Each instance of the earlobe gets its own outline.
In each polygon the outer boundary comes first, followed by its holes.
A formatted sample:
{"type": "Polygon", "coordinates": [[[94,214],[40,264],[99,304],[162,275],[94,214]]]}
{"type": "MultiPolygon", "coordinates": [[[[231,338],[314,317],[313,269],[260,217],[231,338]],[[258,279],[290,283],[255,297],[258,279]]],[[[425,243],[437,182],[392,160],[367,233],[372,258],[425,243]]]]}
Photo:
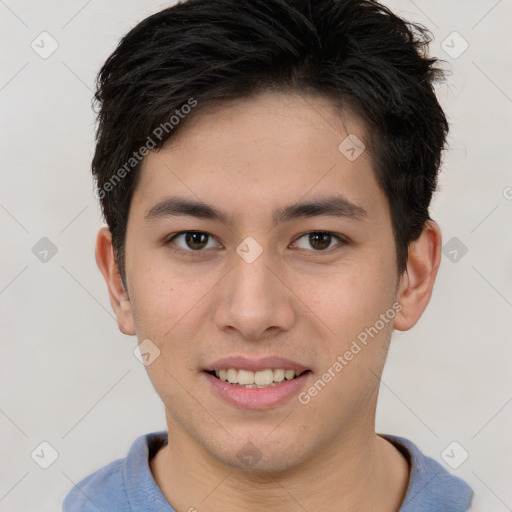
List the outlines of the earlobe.
{"type": "Polygon", "coordinates": [[[429,303],[440,263],[442,238],[439,226],[434,221],[428,220],[419,238],[410,244],[407,265],[400,281],[397,299],[403,309],[395,316],[394,329],[405,331],[413,327],[418,321],[429,303]]]}
{"type": "Polygon", "coordinates": [[[112,243],[111,234],[107,227],[102,227],[98,233],[97,237],[95,253],[96,262],[106,282],[109,294],[111,305],[117,318],[118,326],[121,332],[128,335],[135,335],[135,326],[130,301],[122,280],[115,260],[112,243]]]}

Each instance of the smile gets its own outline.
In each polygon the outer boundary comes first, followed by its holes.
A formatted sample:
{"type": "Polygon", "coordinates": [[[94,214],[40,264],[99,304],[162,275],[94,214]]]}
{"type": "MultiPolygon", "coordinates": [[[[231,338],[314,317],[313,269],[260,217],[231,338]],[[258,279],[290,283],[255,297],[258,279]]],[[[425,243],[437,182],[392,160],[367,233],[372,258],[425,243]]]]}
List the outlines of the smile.
{"type": "Polygon", "coordinates": [[[254,371],[239,369],[230,368],[223,370],[212,370],[203,372],[210,390],[216,398],[226,404],[240,409],[261,410],[267,410],[284,404],[305,389],[312,373],[310,370],[299,371],[279,369],[280,368],[254,371]],[[258,382],[266,382],[259,385],[258,382]]]}
{"type": "Polygon", "coordinates": [[[229,368],[208,372],[212,375],[214,375],[220,380],[236,386],[247,388],[266,388],[278,385],[284,381],[292,380],[300,376],[304,371],[297,372],[294,370],[278,368],[276,369],[267,369],[256,371],[229,368]]]}

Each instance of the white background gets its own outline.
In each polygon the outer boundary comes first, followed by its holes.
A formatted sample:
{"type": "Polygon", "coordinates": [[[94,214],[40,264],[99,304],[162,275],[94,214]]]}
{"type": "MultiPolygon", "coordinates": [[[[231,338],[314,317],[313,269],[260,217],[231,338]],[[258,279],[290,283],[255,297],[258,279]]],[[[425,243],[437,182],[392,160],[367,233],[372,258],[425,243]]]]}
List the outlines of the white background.
{"type": "MultiPolygon", "coordinates": [[[[110,307],[106,287],[94,261],[95,236],[102,221],[90,173],[95,123],[91,102],[95,76],[122,36],[144,17],[170,4],[139,0],[5,1],[0,1],[0,105],[1,111],[0,270],[1,346],[0,369],[0,512],[56,511],[73,484],[112,460],[125,456],[134,439],[144,433],[165,429],[163,408],[143,368],[133,354],[137,339],[120,334],[110,307]],[[41,469],[30,456],[43,440],[53,445],[59,457],[48,469],[41,469]],[[48,31],[60,46],[51,56],[43,60],[30,46],[42,31],[48,31]],[[57,253],[44,264],[32,253],[32,247],[44,236],[56,245],[57,253]]],[[[421,450],[467,481],[477,493],[477,511],[503,512],[512,510],[512,371],[512,200],[511,131],[512,111],[512,2],[508,0],[398,0],[385,3],[408,20],[424,23],[435,34],[430,53],[446,60],[453,73],[448,83],[437,89],[451,123],[450,150],[445,157],[439,190],[432,207],[432,215],[442,228],[445,243],[455,236],[469,249],[456,263],[444,255],[431,303],[416,328],[404,334],[396,331],[384,375],[378,411],[377,431],[404,436],[416,443],[421,450]],[[469,453],[469,458],[456,470],[447,466],[440,453],[455,440],[469,453]],[[470,47],[454,59],[443,48],[459,53],[465,40],[470,47]]]]}

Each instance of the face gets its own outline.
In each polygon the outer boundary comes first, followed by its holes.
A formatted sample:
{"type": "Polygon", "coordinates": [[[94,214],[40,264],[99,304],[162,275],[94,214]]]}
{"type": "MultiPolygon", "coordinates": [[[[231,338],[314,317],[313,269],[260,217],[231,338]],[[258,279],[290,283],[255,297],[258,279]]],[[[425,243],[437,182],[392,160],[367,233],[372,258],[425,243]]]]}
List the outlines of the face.
{"type": "Polygon", "coordinates": [[[248,450],[260,455],[259,469],[283,470],[325,453],[341,440],[367,436],[373,429],[379,378],[383,368],[396,310],[396,255],[388,202],[376,182],[370,156],[348,140],[339,148],[350,132],[365,142],[364,126],[353,116],[340,114],[328,98],[267,93],[197,113],[169,145],[145,158],[129,214],[126,243],[126,276],[134,328],[139,341],[149,339],[161,353],[147,368],[152,383],[165,405],[169,431],[223,464],[241,468],[247,463],[241,455],[248,450]],[[247,388],[230,382],[237,378],[264,382],[283,381],[267,387],[247,388]],[[287,380],[282,371],[294,369],[300,376],[287,380]]]}

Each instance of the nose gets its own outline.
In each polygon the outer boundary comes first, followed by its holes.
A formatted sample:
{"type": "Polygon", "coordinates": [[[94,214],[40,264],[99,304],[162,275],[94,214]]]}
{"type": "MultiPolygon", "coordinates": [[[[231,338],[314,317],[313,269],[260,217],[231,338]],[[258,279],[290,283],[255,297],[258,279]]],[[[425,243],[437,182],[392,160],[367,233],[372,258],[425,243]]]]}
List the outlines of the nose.
{"type": "Polygon", "coordinates": [[[224,285],[220,288],[215,317],[216,324],[220,330],[236,330],[245,339],[255,341],[264,339],[271,335],[276,336],[279,332],[289,330],[295,321],[296,316],[293,306],[293,295],[283,271],[276,270],[280,267],[272,263],[264,250],[257,259],[249,263],[235,253],[233,267],[224,280],[224,285]]]}

